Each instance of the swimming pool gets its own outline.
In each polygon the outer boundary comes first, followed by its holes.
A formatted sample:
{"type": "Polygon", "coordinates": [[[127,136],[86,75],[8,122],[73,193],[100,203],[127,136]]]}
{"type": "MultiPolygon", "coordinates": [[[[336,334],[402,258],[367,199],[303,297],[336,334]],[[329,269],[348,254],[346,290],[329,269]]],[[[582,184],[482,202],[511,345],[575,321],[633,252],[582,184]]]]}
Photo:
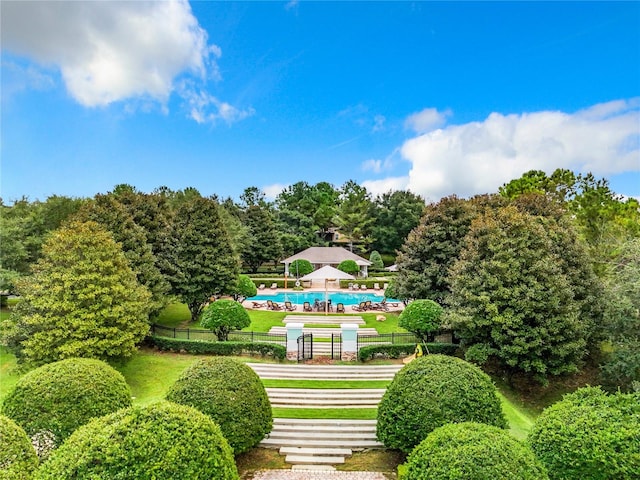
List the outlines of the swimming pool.
{"type": "MultiPolygon", "coordinates": [[[[292,304],[302,305],[305,301],[313,305],[316,299],[319,301],[325,301],[325,292],[319,291],[313,292],[280,292],[272,294],[263,294],[248,298],[249,301],[262,301],[271,300],[277,303],[282,303],[289,300],[292,304]]],[[[327,295],[333,305],[337,305],[338,303],[342,303],[346,306],[357,305],[363,301],[379,302],[383,300],[383,296],[365,292],[328,292],[327,295]]],[[[388,302],[398,302],[398,300],[388,298],[388,302]]]]}

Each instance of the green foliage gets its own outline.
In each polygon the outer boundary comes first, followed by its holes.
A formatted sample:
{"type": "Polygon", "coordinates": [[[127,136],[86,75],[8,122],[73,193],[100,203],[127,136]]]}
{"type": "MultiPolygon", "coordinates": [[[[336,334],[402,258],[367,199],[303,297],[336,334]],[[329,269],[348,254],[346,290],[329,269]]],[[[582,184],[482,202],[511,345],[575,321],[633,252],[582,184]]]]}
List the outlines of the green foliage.
{"type": "Polygon", "coordinates": [[[227,341],[229,332],[233,330],[240,330],[250,325],[251,321],[247,312],[241,304],[235,301],[226,299],[222,299],[212,303],[203,310],[201,322],[202,327],[213,330],[219,341],[227,341]]]}
{"type": "Polygon", "coordinates": [[[310,273],[314,271],[313,265],[308,260],[304,259],[297,259],[292,262],[289,266],[289,274],[293,275],[297,278],[301,277],[310,273]]]}
{"type": "MultiPolygon", "coordinates": [[[[365,362],[373,359],[384,358],[391,358],[393,359],[405,357],[411,355],[415,352],[416,346],[415,342],[410,344],[376,345],[371,345],[360,348],[358,352],[358,361],[365,362]]],[[[425,348],[432,354],[440,354],[454,356],[458,349],[458,345],[446,343],[424,343],[423,352],[425,348]]]]}
{"type": "Polygon", "coordinates": [[[150,294],[147,289],[139,284],[120,247],[107,232],[94,222],[70,222],[51,234],[43,247],[43,256],[33,267],[33,275],[21,279],[18,284],[21,300],[14,310],[11,319],[5,323],[4,341],[15,353],[19,361],[36,365],[72,357],[114,358],[131,356],[149,329],[148,319],[150,294]]]}
{"type": "Polygon", "coordinates": [[[153,318],[164,308],[169,285],[162,275],[156,264],[151,245],[147,241],[147,235],[143,228],[135,223],[131,215],[123,205],[112,195],[96,195],[93,200],[86,202],[74,218],[80,221],[94,221],[112,234],[114,240],[120,244],[131,268],[134,272],[139,283],[147,288],[151,294],[151,309],[150,314],[153,318]]]}
{"type": "Polygon", "coordinates": [[[206,415],[193,408],[168,402],[161,402],[145,407],[133,407],[96,419],[79,429],[37,470],[34,480],[86,479],[105,480],[123,479],[154,480],[239,480],[232,452],[219,427],[206,415]]]}
{"type": "Polygon", "coordinates": [[[223,434],[236,455],[256,446],[272,428],[272,417],[271,406],[265,389],[256,373],[248,366],[235,360],[223,357],[200,360],[189,367],[172,386],[167,395],[167,400],[194,407],[211,417],[221,428],[223,434]]]}
{"type": "Polygon", "coordinates": [[[608,395],[599,388],[586,387],[564,396],[562,400],[544,410],[535,422],[528,438],[529,443],[537,456],[547,468],[550,480],[579,479],[601,480],[615,479],[626,480],[637,479],[640,471],[640,393],[608,395]]]}
{"type": "Polygon", "coordinates": [[[369,267],[374,271],[379,271],[384,269],[384,264],[381,256],[379,252],[374,250],[370,253],[369,261],[373,264],[369,267]]]}
{"type": "Polygon", "coordinates": [[[588,258],[574,235],[565,232],[571,227],[556,222],[554,218],[535,216],[524,212],[513,205],[494,210],[488,210],[474,221],[465,239],[464,248],[452,269],[450,304],[453,312],[449,319],[459,336],[471,347],[468,359],[495,359],[508,375],[525,374],[544,384],[549,376],[575,372],[586,352],[587,341],[596,322],[594,308],[598,300],[588,258]],[[594,292],[588,292],[588,285],[594,286],[594,292]],[[576,278],[582,273],[585,278],[581,280],[576,278]]]}
{"type": "Polygon", "coordinates": [[[249,205],[242,214],[243,224],[249,228],[249,241],[245,249],[241,252],[242,260],[254,274],[263,263],[279,259],[282,253],[282,246],[276,225],[274,215],[267,205],[262,203],[249,205]]]}
{"type": "Polygon", "coordinates": [[[165,271],[170,271],[169,279],[173,293],[189,306],[193,322],[197,321],[202,310],[211,297],[233,292],[239,273],[238,259],[230,243],[227,231],[221,220],[218,203],[212,199],[196,197],[188,201],[182,202],[178,208],[170,230],[171,234],[162,253],[165,271]]]}
{"type": "Polygon", "coordinates": [[[242,302],[247,298],[257,295],[257,289],[256,285],[249,276],[242,274],[238,276],[237,284],[235,290],[232,294],[233,298],[238,302],[242,302]]]}
{"type": "Polygon", "coordinates": [[[45,365],[31,371],[19,379],[12,392],[6,397],[2,407],[2,414],[12,419],[26,431],[29,437],[44,431],[53,433],[55,445],[60,445],[72,432],[92,418],[101,416],[131,405],[131,395],[130,390],[123,376],[107,364],[99,360],[74,358],[45,365]]]}
{"type": "Polygon", "coordinates": [[[356,260],[344,260],[338,265],[337,269],[349,274],[354,275],[355,275],[361,270],[355,261],[356,260]]]}
{"type": "Polygon", "coordinates": [[[410,232],[419,224],[422,213],[425,207],[425,202],[421,197],[409,191],[396,190],[379,196],[375,199],[373,212],[374,222],[372,229],[373,242],[372,247],[384,254],[391,254],[395,256],[396,251],[400,249],[410,232]]]}
{"type": "Polygon", "coordinates": [[[233,356],[245,354],[258,354],[262,356],[269,356],[281,361],[286,358],[286,347],[277,344],[254,342],[211,342],[192,340],[178,339],[163,337],[152,337],[151,342],[161,350],[179,352],[183,351],[195,354],[209,354],[216,355],[233,356]]]}
{"type": "Polygon", "coordinates": [[[469,422],[445,425],[436,429],[411,452],[407,459],[405,473],[401,476],[402,480],[449,480],[453,479],[540,480],[548,479],[544,468],[527,445],[521,443],[511,436],[509,432],[492,426],[469,422]]]}
{"type": "Polygon", "coordinates": [[[29,480],[33,472],[38,465],[38,458],[36,452],[24,430],[12,420],[6,416],[0,415],[0,479],[5,480],[29,480]]]}
{"type": "Polygon", "coordinates": [[[382,398],[378,408],[377,437],[387,447],[401,450],[407,454],[430,433],[436,428],[448,423],[458,423],[468,421],[484,423],[502,428],[506,428],[506,421],[501,409],[501,403],[495,387],[488,376],[477,367],[458,358],[441,355],[427,355],[415,359],[398,372],[382,398]]]}
{"type": "Polygon", "coordinates": [[[340,192],[339,201],[334,221],[339,230],[350,242],[351,251],[353,251],[353,242],[366,244],[371,242],[371,229],[374,223],[374,219],[371,215],[373,208],[373,203],[365,187],[360,186],[354,180],[349,180],[341,187],[340,192]]]}
{"type": "Polygon", "coordinates": [[[415,334],[423,343],[427,341],[428,335],[432,332],[439,329],[442,325],[441,318],[443,312],[443,308],[435,302],[431,300],[415,300],[409,303],[401,313],[399,317],[399,326],[415,334]]]}

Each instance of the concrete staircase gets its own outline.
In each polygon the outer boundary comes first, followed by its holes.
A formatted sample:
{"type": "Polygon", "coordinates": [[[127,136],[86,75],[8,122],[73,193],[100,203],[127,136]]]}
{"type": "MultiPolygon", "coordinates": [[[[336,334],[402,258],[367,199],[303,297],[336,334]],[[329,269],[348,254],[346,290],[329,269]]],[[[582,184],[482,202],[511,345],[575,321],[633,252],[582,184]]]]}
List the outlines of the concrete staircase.
{"type": "MultiPolygon", "coordinates": [[[[384,447],[376,438],[376,420],[312,419],[274,418],[273,431],[258,445],[267,448],[278,448],[281,455],[285,455],[285,461],[292,465],[292,469],[335,470],[334,465],[344,463],[346,457],[351,455],[353,451],[384,447]]],[[[266,388],[272,407],[287,408],[312,408],[323,409],[332,408],[343,409],[376,408],[384,393],[385,389],[318,389],[266,388]]],[[[249,364],[261,378],[270,379],[354,380],[391,380],[402,365],[356,366],[331,365],[333,366],[277,364],[255,364],[249,364]]]]}

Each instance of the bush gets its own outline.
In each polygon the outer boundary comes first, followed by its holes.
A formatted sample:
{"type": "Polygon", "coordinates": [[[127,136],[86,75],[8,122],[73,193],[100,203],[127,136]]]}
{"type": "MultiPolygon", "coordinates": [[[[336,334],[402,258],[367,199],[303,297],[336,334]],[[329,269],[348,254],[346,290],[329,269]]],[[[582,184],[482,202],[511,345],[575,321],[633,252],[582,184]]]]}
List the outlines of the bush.
{"type": "MultiPolygon", "coordinates": [[[[377,358],[391,358],[393,359],[405,357],[414,354],[416,347],[416,343],[409,343],[411,344],[375,345],[366,346],[359,349],[358,355],[358,359],[363,362],[377,358]]],[[[431,354],[440,354],[454,356],[458,349],[458,345],[447,343],[427,343],[426,346],[431,354]]]]}
{"type": "Polygon", "coordinates": [[[354,260],[344,260],[338,265],[337,269],[349,274],[356,275],[360,272],[360,268],[354,260]]]}
{"type": "Polygon", "coordinates": [[[550,479],[587,479],[591,480],[618,479],[637,479],[640,471],[640,393],[608,395],[598,387],[586,387],[564,396],[562,400],[545,409],[535,422],[527,440],[534,452],[547,468],[550,479]]]}
{"type": "Polygon", "coordinates": [[[373,264],[369,267],[374,271],[380,271],[384,269],[384,265],[383,260],[379,252],[374,250],[375,251],[372,251],[369,257],[369,261],[373,264]]]}
{"type": "Polygon", "coordinates": [[[503,428],[507,426],[496,389],[489,377],[477,367],[458,358],[441,355],[427,355],[416,359],[402,368],[396,375],[386,391],[379,405],[377,417],[377,438],[388,447],[408,453],[430,433],[436,428],[448,423],[458,423],[470,421],[492,425],[503,428]]]}
{"type": "Polygon", "coordinates": [[[8,417],[0,415],[0,478],[4,480],[26,480],[31,478],[32,473],[38,465],[38,459],[35,450],[25,432],[21,427],[8,417]]]}
{"type": "Polygon", "coordinates": [[[239,479],[232,452],[219,427],[209,417],[190,407],[163,402],[144,407],[131,407],[94,420],[77,430],[36,472],[35,480],[83,479],[106,480],[121,479],[152,480],[235,480],[239,479]]]}
{"type": "Polygon", "coordinates": [[[207,354],[229,356],[247,354],[259,354],[263,356],[273,356],[275,359],[282,360],[286,358],[286,347],[278,344],[253,342],[211,342],[160,337],[150,337],[150,342],[161,350],[178,352],[183,351],[196,354],[207,354]]]}
{"type": "Polygon", "coordinates": [[[170,401],[191,406],[210,416],[219,425],[235,454],[242,453],[258,444],[272,428],[272,415],[271,406],[264,387],[258,376],[249,366],[232,359],[222,357],[201,360],[189,367],[171,387],[166,398],[170,401]]]}
{"type": "Polygon", "coordinates": [[[406,463],[406,473],[402,476],[402,480],[421,480],[425,479],[436,480],[462,479],[523,480],[543,480],[548,478],[543,467],[528,446],[513,438],[508,431],[478,423],[467,422],[456,424],[448,424],[436,429],[411,452],[406,463]]]}
{"type": "Polygon", "coordinates": [[[25,430],[30,437],[43,432],[49,432],[54,435],[53,441],[55,445],[59,445],[80,426],[88,422],[91,418],[101,416],[131,405],[131,392],[124,378],[119,372],[100,360],[75,358],[60,361],[42,366],[28,373],[18,380],[13,391],[9,393],[3,404],[2,413],[12,419],[25,430]]]}
{"type": "Polygon", "coordinates": [[[288,270],[289,274],[299,278],[308,274],[314,271],[313,265],[311,264],[309,260],[303,259],[298,259],[291,262],[288,270]]]}
{"type": "Polygon", "coordinates": [[[235,300],[241,302],[247,298],[252,297],[257,295],[257,288],[255,283],[251,279],[248,275],[239,274],[236,286],[233,290],[232,295],[235,300]]]}
{"type": "Polygon", "coordinates": [[[415,334],[422,342],[426,342],[429,334],[441,327],[441,316],[443,312],[443,308],[435,302],[431,300],[415,300],[407,305],[399,316],[398,325],[415,334]]]}
{"type": "Polygon", "coordinates": [[[212,303],[203,310],[201,322],[202,327],[212,330],[217,336],[219,341],[227,341],[229,332],[233,330],[240,330],[249,326],[251,323],[250,317],[244,307],[239,303],[235,301],[227,299],[222,299],[212,303]]]}

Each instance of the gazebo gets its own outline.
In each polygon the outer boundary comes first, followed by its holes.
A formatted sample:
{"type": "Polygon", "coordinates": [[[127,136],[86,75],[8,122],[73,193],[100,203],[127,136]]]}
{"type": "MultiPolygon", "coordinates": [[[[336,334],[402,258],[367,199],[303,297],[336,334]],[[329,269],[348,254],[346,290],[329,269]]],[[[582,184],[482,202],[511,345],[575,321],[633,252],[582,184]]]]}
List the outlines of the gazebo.
{"type": "Polygon", "coordinates": [[[308,260],[313,266],[315,270],[319,269],[325,266],[337,267],[343,260],[354,260],[360,268],[359,276],[365,278],[368,276],[368,268],[371,264],[370,261],[341,247],[311,247],[281,261],[285,266],[285,276],[289,276],[289,265],[294,261],[300,259],[308,260]]]}

